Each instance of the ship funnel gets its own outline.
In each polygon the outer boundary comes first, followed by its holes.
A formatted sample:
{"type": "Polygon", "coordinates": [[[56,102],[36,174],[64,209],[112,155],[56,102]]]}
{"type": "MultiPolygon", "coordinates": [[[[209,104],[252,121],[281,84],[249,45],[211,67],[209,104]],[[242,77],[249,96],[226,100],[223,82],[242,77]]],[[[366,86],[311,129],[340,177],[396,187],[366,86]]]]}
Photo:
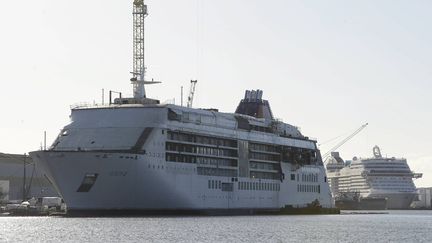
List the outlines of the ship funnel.
{"type": "Polygon", "coordinates": [[[263,91],[258,89],[259,90],[246,90],[245,93],[244,99],[241,100],[240,103],[237,108],[235,113],[240,114],[242,114],[252,116],[258,118],[262,118],[270,120],[274,120],[273,115],[268,101],[262,99],[263,95],[263,91]]]}

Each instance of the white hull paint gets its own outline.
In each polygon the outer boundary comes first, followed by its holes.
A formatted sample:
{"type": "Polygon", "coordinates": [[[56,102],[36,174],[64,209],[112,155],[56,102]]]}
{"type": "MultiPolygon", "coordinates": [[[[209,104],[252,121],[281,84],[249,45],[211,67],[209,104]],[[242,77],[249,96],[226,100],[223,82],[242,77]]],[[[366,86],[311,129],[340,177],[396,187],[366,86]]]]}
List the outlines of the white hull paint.
{"type": "Polygon", "coordinates": [[[321,193],[297,193],[297,182],[287,180],[283,182],[271,180],[260,180],[248,178],[238,180],[271,184],[276,183],[280,186],[280,191],[260,190],[239,190],[238,182],[234,183],[234,190],[230,192],[225,192],[219,189],[208,189],[209,180],[215,180],[225,182],[232,182],[232,177],[213,177],[196,175],[196,165],[192,164],[164,162],[158,163],[141,155],[109,153],[85,152],[54,152],[40,151],[31,153],[38,165],[46,171],[47,176],[60,192],[67,204],[69,210],[201,210],[224,209],[278,209],[288,205],[303,207],[317,198],[324,207],[332,207],[330,192],[324,181],[324,168],[304,168],[305,171],[312,170],[321,172],[320,180],[322,189],[321,193]],[[85,193],[77,191],[86,173],[98,173],[98,178],[91,190],[85,193]]]}

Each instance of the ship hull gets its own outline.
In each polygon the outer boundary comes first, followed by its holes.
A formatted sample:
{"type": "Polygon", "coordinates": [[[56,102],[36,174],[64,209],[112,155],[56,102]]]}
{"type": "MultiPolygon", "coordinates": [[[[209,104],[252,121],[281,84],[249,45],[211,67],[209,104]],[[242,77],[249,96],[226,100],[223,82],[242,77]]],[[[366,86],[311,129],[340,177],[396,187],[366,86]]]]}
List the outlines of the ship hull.
{"type": "Polygon", "coordinates": [[[336,200],[335,203],[336,207],[342,210],[386,210],[387,208],[387,200],[384,198],[362,198],[358,200],[336,200]]]}
{"type": "Polygon", "coordinates": [[[372,194],[372,196],[382,198],[386,198],[387,200],[387,208],[390,209],[409,209],[411,204],[416,196],[418,194],[414,193],[382,193],[380,194],[372,194]]]}
{"type": "MultiPolygon", "coordinates": [[[[99,214],[105,215],[114,214],[222,214],[253,214],[263,212],[276,212],[287,205],[296,208],[303,208],[315,200],[319,201],[324,208],[331,208],[331,198],[327,183],[322,182],[321,193],[299,193],[295,191],[296,186],[287,179],[284,184],[279,180],[255,180],[256,183],[262,183],[264,188],[276,188],[269,184],[278,184],[279,190],[258,190],[254,191],[238,190],[238,181],[230,177],[217,177],[196,175],[196,164],[174,163],[153,159],[149,159],[141,155],[133,154],[93,152],[75,152],[40,151],[30,153],[33,158],[65,200],[70,214],[80,215],[99,214]],[[220,181],[228,184],[232,183],[233,188],[230,192],[219,189],[209,189],[210,181],[220,181]],[[87,174],[98,176],[88,191],[81,191],[87,174]]],[[[322,179],[325,175],[324,169],[322,179]]]]}

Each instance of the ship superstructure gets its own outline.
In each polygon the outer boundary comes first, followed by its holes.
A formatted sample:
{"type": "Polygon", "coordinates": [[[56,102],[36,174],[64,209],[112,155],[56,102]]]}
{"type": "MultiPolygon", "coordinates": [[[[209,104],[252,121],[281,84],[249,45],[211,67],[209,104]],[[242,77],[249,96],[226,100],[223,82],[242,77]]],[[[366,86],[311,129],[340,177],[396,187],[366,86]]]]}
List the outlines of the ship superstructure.
{"type": "MultiPolygon", "coordinates": [[[[259,211],[275,211],[284,208],[300,208],[317,203],[326,208],[332,207],[332,198],[321,156],[315,141],[301,134],[298,128],[274,119],[268,101],[262,98],[263,93],[259,90],[246,91],[235,113],[223,113],[213,109],[196,109],[169,104],[162,104],[145,96],[144,84],[155,83],[145,81],[144,53],[138,37],[138,42],[134,44],[134,48],[142,48],[142,52],[134,50],[134,69],[132,81],[134,88],[134,98],[119,98],[106,106],[77,106],[72,109],[71,122],[65,126],[49,150],[31,152],[31,155],[63,197],[70,211],[114,211],[118,210],[161,211],[199,211],[226,210],[250,212],[259,211]]],[[[142,0],[134,0],[134,15],[147,16],[147,9],[142,0]]],[[[144,18],[136,17],[133,25],[143,29],[144,18]]]]}
{"type": "Polygon", "coordinates": [[[345,161],[340,157],[338,152],[333,152],[326,162],[326,166],[330,184],[333,195],[337,198],[352,193],[356,193],[362,198],[387,199],[387,209],[407,209],[410,205],[417,195],[416,188],[413,179],[422,177],[422,175],[411,171],[406,159],[402,158],[391,158],[383,157],[378,146],[373,148],[374,157],[370,158],[360,158],[354,157],[352,161],[345,161]]]}

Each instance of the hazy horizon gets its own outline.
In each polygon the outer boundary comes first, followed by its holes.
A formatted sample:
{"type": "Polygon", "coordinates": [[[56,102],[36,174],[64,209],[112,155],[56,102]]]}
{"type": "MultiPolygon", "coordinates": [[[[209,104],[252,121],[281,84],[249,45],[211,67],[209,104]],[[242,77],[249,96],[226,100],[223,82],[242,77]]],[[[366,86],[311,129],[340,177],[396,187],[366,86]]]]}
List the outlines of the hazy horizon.
{"type": "MultiPolygon", "coordinates": [[[[372,156],[372,148],[376,145],[381,147],[383,155],[407,158],[411,169],[424,174],[424,178],[415,181],[417,186],[432,186],[432,170],[429,164],[432,160],[431,123],[432,58],[432,35],[429,25],[432,21],[430,1],[325,1],[297,1],[273,0],[264,2],[255,0],[218,1],[202,0],[148,0],[149,14],[146,20],[146,61],[149,79],[161,80],[163,84],[146,87],[148,96],[163,101],[174,99],[179,104],[181,85],[187,94],[190,79],[198,79],[194,107],[217,108],[223,112],[233,112],[247,89],[261,89],[272,108],[274,115],[287,123],[300,127],[303,134],[318,139],[318,143],[338,137],[333,143],[321,145],[323,153],[368,121],[367,128],[338,150],[344,159],[372,156]]],[[[3,105],[0,126],[0,152],[20,154],[39,149],[46,130],[48,146],[54,140],[61,128],[69,122],[70,105],[81,102],[101,102],[101,89],[121,91],[129,96],[132,92],[129,73],[132,69],[132,1],[77,1],[55,0],[32,1],[6,1],[0,11],[0,56],[2,93],[0,101],[3,105]]]]}

